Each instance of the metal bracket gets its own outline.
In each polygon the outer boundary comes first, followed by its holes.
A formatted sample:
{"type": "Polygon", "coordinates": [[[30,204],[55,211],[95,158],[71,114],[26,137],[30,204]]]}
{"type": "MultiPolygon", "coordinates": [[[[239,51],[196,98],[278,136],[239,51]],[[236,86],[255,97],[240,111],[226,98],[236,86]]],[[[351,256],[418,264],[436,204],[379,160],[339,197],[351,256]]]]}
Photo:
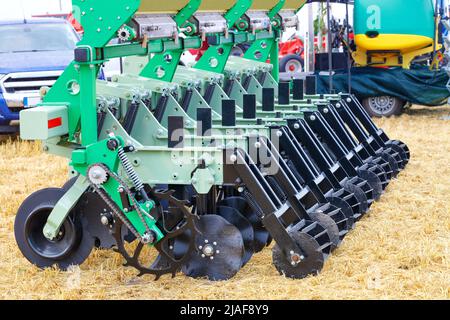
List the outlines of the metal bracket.
{"type": "Polygon", "coordinates": [[[89,183],[86,177],[80,175],[76,182],[56,204],[47,220],[47,222],[43,230],[44,236],[48,239],[52,240],[52,239],[56,238],[62,225],[71,211],[74,207],[81,197],[89,187],[89,183]]]}

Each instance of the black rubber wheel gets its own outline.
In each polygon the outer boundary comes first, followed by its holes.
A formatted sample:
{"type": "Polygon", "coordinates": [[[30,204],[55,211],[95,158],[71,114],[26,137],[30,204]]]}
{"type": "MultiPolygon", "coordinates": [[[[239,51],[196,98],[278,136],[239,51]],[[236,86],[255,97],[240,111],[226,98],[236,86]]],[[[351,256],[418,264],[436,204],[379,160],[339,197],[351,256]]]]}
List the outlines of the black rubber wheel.
{"type": "Polygon", "coordinates": [[[401,114],[406,103],[405,101],[393,96],[380,96],[378,97],[372,97],[364,99],[362,103],[364,107],[371,117],[379,117],[377,118],[385,117],[389,117],[399,115],[401,114]]]}
{"type": "Polygon", "coordinates": [[[305,258],[301,262],[294,266],[291,263],[290,259],[287,258],[279,246],[275,245],[272,253],[273,263],[280,274],[292,279],[302,279],[310,275],[317,275],[322,269],[324,265],[324,257],[320,249],[320,246],[312,236],[302,232],[291,232],[290,235],[295,242],[303,252],[305,258]]]}
{"type": "Polygon", "coordinates": [[[84,222],[78,217],[72,214],[65,220],[57,238],[53,240],[48,240],[43,234],[43,229],[49,215],[56,204],[65,193],[64,189],[56,188],[48,188],[36,192],[29,196],[21,205],[17,213],[14,226],[15,237],[19,248],[24,256],[33,264],[41,268],[46,268],[55,265],[65,271],[69,266],[82,264],[88,257],[94,246],[94,240],[86,230],[84,222]]]}
{"type": "Polygon", "coordinates": [[[304,62],[302,58],[298,55],[294,54],[291,54],[284,57],[280,60],[280,72],[284,72],[295,73],[303,72],[304,66],[304,62]]]}

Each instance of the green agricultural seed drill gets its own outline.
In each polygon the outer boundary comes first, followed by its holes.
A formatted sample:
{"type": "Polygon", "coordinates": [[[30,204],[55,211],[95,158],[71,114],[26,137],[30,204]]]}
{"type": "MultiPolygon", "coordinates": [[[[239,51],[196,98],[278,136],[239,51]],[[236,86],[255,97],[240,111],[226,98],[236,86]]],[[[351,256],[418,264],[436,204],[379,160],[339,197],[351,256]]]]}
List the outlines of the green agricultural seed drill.
{"type": "Polygon", "coordinates": [[[61,188],[51,188],[38,191],[29,196],[20,207],[15,221],[15,235],[19,248],[30,262],[42,268],[56,265],[62,269],[83,263],[93,248],[116,248],[126,261],[125,265],[136,268],[140,275],[151,274],[156,277],[181,271],[188,276],[220,280],[232,278],[257,253],[274,241],[273,262],[278,271],[285,276],[298,279],[320,272],[326,259],[381,195],[388,184],[409,161],[409,150],[405,144],[388,138],[384,132],[375,126],[356,99],[346,94],[322,96],[316,94],[314,76],[284,84],[278,81],[278,42],[284,30],[298,26],[297,11],[306,1],[276,0],[181,0],[158,3],[148,0],[73,0],[74,11],[84,29],[84,37],[75,50],[74,60],[36,108],[21,112],[21,135],[23,139],[43,141],[44,152],[68,158],[73,177],[61,188]],[[96,80],[102,64],[112,58],[125,58],[124,73],[108,81],[96,80]],[[210,46],[197,63],[190,68],[178,65],[183,52],[206,45],[210,46]],[[250,48],[243,58],[231,56],[233,46],[249,42],[250,48]],[[112,39],[118,39],[118,44],[110,44],[112,39]]]}

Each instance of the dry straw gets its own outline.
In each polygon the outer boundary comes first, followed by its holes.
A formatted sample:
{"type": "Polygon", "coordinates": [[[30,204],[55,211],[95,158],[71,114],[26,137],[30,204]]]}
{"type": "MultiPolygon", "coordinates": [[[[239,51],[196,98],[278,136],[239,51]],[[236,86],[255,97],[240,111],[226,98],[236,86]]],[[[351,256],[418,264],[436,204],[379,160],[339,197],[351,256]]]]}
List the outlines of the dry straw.
{"type": "Polygon", "coordinates": [[[392,182],[382,200],[374,205],[370,214],[364,218],[330,259],[319,276],[297,281],[285,279],[278,274],[271,263],[271,250],[267,249],[255,256],[251,261],[234,279],[220,283],[190,279],[180,274],[174,279],[166,277],[156,283],[149,277],[137,278],[135,270],[121,267],[122,257],[111,251],[95,251],[83,266],[74,268],[67,272],[55,270],[40,270],[29,264],[22,256],[16,246],[13,233],[13,223],[16,210],[27,195],[40,188],[62,185],[65,181],[67,168],[64,160],[42,154],[38,143],[8,142],[0,147],[0,298],[67,299],[185,299],[365,299],[446,299],[450,298],[450,140],[450,122],[439,119],[448,113],[448,108],[425,108],[415,107],[399,118],[377,121],[392,136],[403,140],[411,146],[412,162],[396,181],[392,182]]]}

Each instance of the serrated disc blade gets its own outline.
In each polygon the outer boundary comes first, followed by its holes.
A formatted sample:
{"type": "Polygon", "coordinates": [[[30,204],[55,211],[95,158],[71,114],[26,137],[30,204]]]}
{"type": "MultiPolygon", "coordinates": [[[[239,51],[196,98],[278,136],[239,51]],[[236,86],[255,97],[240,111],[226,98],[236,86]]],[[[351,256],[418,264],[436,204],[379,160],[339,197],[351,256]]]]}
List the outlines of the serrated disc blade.
{"type": "Polygon", "coordinates": [[[190,277],[197,278],[205,277],[213,281],[217,281],[230,279],[240,270],[244,253],[244,243],[240,230],[218,215],[203,215],[196,223],[196,227],[199,232],[196,237],[196,250],[182,269],[185,274],[190,277]],[[212,249],[206,252],[205,248],[212,249]],[[213,254],[209,254],[212,250],[213,254]]]}
{"type": "Polygon", "coordinates": [[[245,252],[243,258],[242,263],[243,267],[251,258],[254,252],[253,244],[254,242],[254,235],[253,228],[251,224],[238,210],[231,207],[225,206],[219,206],[218,209],[218,215],[222,217],[230,223],[239,229],[243,238],[245,252]]]}
{"type": "Polygon", "coordinates": [[[246,199],[242,197],[229,197],[220,202],[220,205],[231,207],[236,209],[250,222],[253,228],[254,234],[254,241],[253,248],[255,252],[259,252],[265,248],[269,242],[270,236],[269,232],[264,227],[261,220],[255,212],[248,203],[246,199]]]}

